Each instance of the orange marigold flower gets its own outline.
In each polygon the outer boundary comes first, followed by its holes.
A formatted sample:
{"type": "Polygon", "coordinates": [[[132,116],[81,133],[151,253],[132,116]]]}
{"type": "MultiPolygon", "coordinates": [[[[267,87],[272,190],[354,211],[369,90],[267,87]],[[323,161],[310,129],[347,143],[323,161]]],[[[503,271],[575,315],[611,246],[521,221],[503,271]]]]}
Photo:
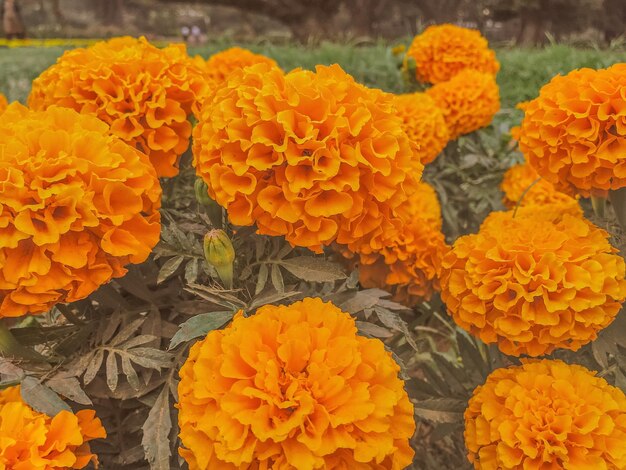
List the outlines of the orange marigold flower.
{"type": "Polygon", "coordinates": [[[2,113],[8,106],[8,102],[5,96],[1,93],[0,94],[0,113],[2,113]]]}
{"type": "Polygon", "coordinates": [[[423,166],[415,156],[416,148],[402,129],[401,119],[396,116],[392,95],[360,85],[338,66],[318,66],[316,72],[295,70],[287,74],[265,63],[232,72],[224,86],[217,89],[205,101],[199,123],[194,130],[194,162],[197,172],[208,185],[210,196],[227,210],[232,223],[243,226],[256,225],[260,234],[284,235],[291,244],[321,251],[321,247],[336,241],[341,244],[368,244],[386,230],[397,230],[399,225],[392,211],[404,201],[422,172],[423,166]]]}
{"type": "Polygon", "coordinates": [[[565,76],[557,76],[541,89],[539,97],[524,106],[525,114],[518,137],[520,149],[540,175],[564,192],[584,195],[604,196],[608,190],[614,190],[626,186],[626,125],[622,116],[626,103],[623,91],[626,86],[626,64],[618,64],[606,69],[600,70],[584,69],[576,70],[565,76]]]}
{"type": "Polygon", "coordinates": [[[419,92],[411,94],[395,95],[394,100],[398,115],[402,118],[404,125],[404,130],[412,141],[419,146],[418,154],[421,162],[425,165],[433,161],[445,147],[449,140],[449,132],[442,112],[433,99],[426,93],[419,92]]]}
{"type": "Polygon", "coordinates": [[[504,353],[514,355],[526,354],[532,356],[547,354],[558,348],[575,350],[596,338],[598,331],[609,325],[617,314],[626,296],[625,263],[610,244],[608,234],[583,218],[581,209],[574,205],[524,206],[515,212],[494,212],[484,221],[478,233],[459,238],[443,260],[440,280],[443,300],[457,324],[487,343],[496,343],[504,353]]]}
{"type": "Polygon", "coordinates": [[[94,117],[80,114],[70,109],[53,106],[44,111],[32,111],[15,102],[0,117],[0,317],[13,317],[44,312],[58,302],[71,302],[86,297],[112,278],[125,275],[125,264],[143,262],[160,239],[160,186],[154,170],[145,155],[111,134],[107,125],[94,117]]]}
{"type": "Polygon", "coordinates": [[[187,55],[185,45],[172,45],[160,50],[143,38],[121,37],[98,43],[88,48],[81,48],[67,51],[53,65],[34,80],[29,102],[31,109],[42,110],[51,105],[58,105],[71,108],[84,114],[92,114],[110,125],[113,133],[148,155],[159,177],[177,175],[179,158],[188,149],[192,126],[188,118],[198,108],[200,100],[206,95],[208,87],[202,76],[203,70],[195,65],[187,55]]]}
{"type": "Polygon", "coordinates": [[[428,183],[420,182],[416,191],[400,209],[404,223],[402,230],[382,239],[382,248],[361,253],[358,257],[346,250],[342,253],[351,260],[353,267],[358,261],[360,281],[362,287],[388,289],[393,295],[393,300],[410,306],[421,300],[428,300],[439,287],[438,275],[443,257],[449,249],[445,242],[445,238],[441,230],[442,223],[440,207],[435,190],[428,183]]]}
{"type": "Polygon", "coordinates": [[[498,369],[490,374],[485,384],[476,388],[465,412],[465,440],[469,459],[477,470],[488,469],[515,470],[565,469],[592,469],[621,470],[626,468],[626,395],[618,388],[612,386],[589,370],[579,365],[569,365],[559,360],[526,361],[520,366],[498,369]]]}
{"type": "Polygon", "coordinates": [[[426,93],[431,96],[442,111],[450,133],[450,139],[454,140],[460,136],[477,130],[490,124],[500,107],[499,88],[493,75],[471,70],[466,70],[461,72],[449,81],[438,84],[428,89],[426,93]]]}
{"type": "Polygon", "coordinates": [[[553,185],[547,181],[539,177],[536,171],[527,163],[512,166],[505,174],[501,185],[501,189],[504,193],[503,204],[509,208],[514,208],[523,196],[519,206],[554,204],[578,204],[575,199],[555,189],[553,185]]]}
{"type": "Polygon", "coordinates": [[[195,344],[180,372],[179,397],[179,413],[180,437],[184,446],[180,451],[192,470],[221,469],[350,469],[363,468],[400,470],[411,464],[414,453],[408,442],[415,429],[412,405],[398,375],[400,369],[381,341],[358,336],[354,318],[332,304],[317,298],[307,298],[288,306],[266,305],[246,319],[240,311],[226,330],[210,332],[205,339],[195,344]]]}
{"type": "Polygon", "coordinates": [[[204,75],[210,84],[211,89],[225,82],[227,77],[232,71],[242,69],[249,66],[262,63],[278,68],[278,64],[272,59],[263,55],[254,53],[246,49],[238,47],[233,47],[210,56],[206,61],[198,55],[195,59],[197,64],[202,65],[204,71],[204,75]]]}
{"type": "Polygon", "coordinates": [[[83,469],[91,462],[97,465],[97,457],[91,453],[89,441],[106,437],[106,432],[93,410],[81,410],[75,414],[69,411],[61,411],[53,418],[30,408],[21,398],[19,385],[0,391],[0,469],[41,469],[50,470],[83,469]]]}
{"type": "Polygon", "coordinates": [[[487,40],[481,35],[479,31],[449,24],[429,26],[420,34],[415,37],[405,56],[405,64],[409,57],[415,59],[416,69],[416,80],[434,84],[445,82],[455,77],[461,72],[469,69],[494,75],[498,72],[500,65],[495,56],[495,52],[489,48],[487,40]]]}

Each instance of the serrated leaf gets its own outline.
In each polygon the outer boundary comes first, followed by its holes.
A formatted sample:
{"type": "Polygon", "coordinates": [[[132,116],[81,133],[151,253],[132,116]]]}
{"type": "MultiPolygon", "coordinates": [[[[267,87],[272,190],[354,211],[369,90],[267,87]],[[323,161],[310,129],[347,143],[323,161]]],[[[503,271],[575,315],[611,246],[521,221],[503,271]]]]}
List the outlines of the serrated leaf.
{"type": "Polygon", "coordinates": [[[54,377],[44,383],[44,384],[58,394],[67,398],[77,403],[84,405],[92,405],[92,401],[81,388],[80,383],[76,377],[54,377]]]}
{"type": "Polygon", "coordinates": [[[153,335],[139,335],[132,338],[120,344],[118,347],[124,349],[130,349],[153,341],[157,339],[157,337],[153,335]]]}
{"type": "Polygon", "coordinates": [[[53,417],[61,411],[72,411],[70,407],[52,390],[33,377],[27,376],[21,382],[20,392],[23,399],[26,403],[34,409],[47,415],[53,417]]]}
{"type": "Polygon", "coordinates": [[[161,283],[173,275],[180,266],[185,259],[185,256],[176,256],[178,257],[171,258],[166,261],[160,269],[157,278],[157,284],[161,283]]]}
{"type": "Polygon", "coordinates": [[[269,270],[267,264],[261,264],[259,272],[255,289],[255,296],[261,293],[265,287],[269,274],[269,270]]]}
{"type": "Polygon", "coordinates": [[[130,360],[127,356],[122,356],[121,359],[123,372],[126,377],[129,384],[134,390],[139,390],[140,386],[140,382],[137,373],[133,367],[130,360]]]}
{"type": "Polygon", "coordinates": [[[354,315],[366,309],[371,308],[377,305],[381,298],[391,295],[387,292],[380,289],[365,289],[367,290],[358,291],[354,296],[343,303],[340,306],[342,310],[354,315]]]}
{"type": "Polygon", "coordinates": [[[169,435],[172,426],[169,403],[169,390],[167,386],[164,386],[155,403],[151,409],[145,422],[142,428],[143,432],[142,443],[146,458],[150,465],[151,470],[170,470],[170,457],[171,453],[169,435]]]}
{"type": "Polygon", "coordinates": [[[374,310],[382,323],[387,327],[400,332],[403,333],[404,337],[409,345],[416,351],[418,351],[418,346],[410,332],[406,323],[397,312],[389,310],[385,308],[376,306],[374,310]]]}
{"type": "Polygon", "coordinates": [[[180,344],[196,338],[203,337],[210,331],[220,328],[232,319],[234,312],[230,311],[218,311],[196,315],[180,325],[180,328],[172,338],[168,349],[172,349],[180,344]]]}
{"type": "Polygon", "coordinates": [[[199,272],[199,260],[195,258],[190,260],[185,267],[185,281],[188,283],[193,283],[197,281],[199,272]]]}
{"type": "Polygon", "coordinates": [[[277,291],[281,293],[284,292],[284,283],[282,274],[280,268],[277,264],[273,264],[271,271],[271,278],[272,284],[277,291]]]}
{"type": "Polygon", "coordinates": [[[300,256],[292,258],[280,260],[280,265],[282,266],[299,279],[309,282],[333,282],[339,280],[346,279],[346,275],[338,264],[326,260],[320,257],[300,256]]]}
{"type": "Polygon", "coordinates": [[[101,339],[100,337],[100,342],[104,344],[110,341],[118,327],[120,326],[122,319],[119,310],[115,310],[111,316],[107,321],[105,328],[102,332],[101,339]]]}
{"type": "Polygon", "coordinates": [[[356,325],[359,331],[369,336],[377,338],[388,338],[395,335],[387,329],[373,323],[360,321],[356,321],[356,325]]]}
{"type": "Polygon", "coordinates": [[[172,357],[171,353],[152,348],[138,347],[133,349],[119,352],[120,355],[129,357],[128,358],[133,362],[143,367],[159,370],[170,366],[172,357]]]}
{"type": "Polygon", "coordinates": [[[138,318],[130,323],[119,332],[113,339],[110,343],[111,346],[117,346],[119,345],[128,339],[138,330],[145,320],[145,318],[138,318]]]}
{"type": "Polygon", "coordinates": [[[117,387],[118,381],[118,368],[117,359],[115,353],[111,351],[109,351],[106,362],[106,379],[107,385],[111,391],[115,391],[117,387]]]}
{"type": "Polygon", "coordinates": [[[83,384],[87,385],[93,381],[101,367],[104,357],[104,350],[98,349],[94,354],[86,369],[83,379],[83,384]]]}
{"type": "Polygon", "coordinates": [[[463,413],[467,405],[465,401],[457,399],[447,398],[433,398],[414,403],[414,410],[416,415],[421,418],[436,423],[458,423],[462,421],[463,417],[463,413]]]}

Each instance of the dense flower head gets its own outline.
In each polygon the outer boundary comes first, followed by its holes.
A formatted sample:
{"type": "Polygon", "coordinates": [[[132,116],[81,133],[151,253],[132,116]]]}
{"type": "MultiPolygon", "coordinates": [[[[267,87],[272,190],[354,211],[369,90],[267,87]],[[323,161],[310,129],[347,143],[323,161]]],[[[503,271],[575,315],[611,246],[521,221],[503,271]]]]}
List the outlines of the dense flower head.
{"type": "Polygon", "coordinates": [[[584,469],[622,470],[626,467],[626,395],[618,388],[610,385],[594,373],[579,365],[570,365],[558,360],[529,360],[521,365],[498,369],[489,375],[485,384],[476,388],[465,412],[465,440],[469,458],[477,470],[497,469],[504,470],[584,469]]]}
{"type": "Polygon", "coordinates": [[[394,100],[397,111],[404,123],[403,128],[411,140],[419,146],[418,155],[424,165],[433,161],[445,147],[449,140],[449,132],[442,112],[431,97],[427,93],[419,92],[410,94],[396,95],[394,100]]]}
{"type": "Polygon", "coordinates": [[[520,149],[539,174],[565,192],[601,196],[606,195],[607,190],[614,190],[626,186],[626,118],[624,112],[626,101],[623,91],[626,86],[626,64],[617,64],[609,68],[600,70],[585,69],[575,70],[564,76],[557,76],[541,89],[538,97],[524,106],[525,115],[518,136],[520,149]]]}
{"type": "Polygon", "coordinates": [[[442,298],[457,324],[487,343],[496,343],[505,354],[537,356],[550,353],[556,348],[576,350],[596,338],[598,331],[611,324],[626,297],[625,265],[623,259],[609,243],[609,235],[582,217],[582,212],[577,205],[552,204],[547,206],[526,206],[514,211],[492,213],[483,223],[478,233],[459,238],[442,262],[441,282],[442,298]]]}
{"type": "Polygon", "coordinates": [[[44,312],[57,303],[83,299],[112,278],[125,275],[125,264],[143,262],[160,239],[160,186],[154,170],[145,155],[111,134],[106,124],[92,116],[79,114],[73,110],[54,106],[44,111],[32,111],[15,102],[0,116],[0,317],[13,317],[44,312]]]}
{"type": "Polygon", "coordinates": [[[278,64],[272,59],[263,55],[254,53],[246,49],[238,47],[233,47],[210,56],[206,61],[200,57],[195,58],[197,64],[202,66],[205,78],[209,83],[210,88],[214,88],[224,83],[229,74],[233,71],[241,69],[255,64],[264,63],[277,68],[278,64]]]}
{"type": "Polygon", "coordinates": [[[8,106],[8,102],[5,96],[1,93],[0,94],[0,113],[2,113],[8,106]]]}
{"type": "Polygon", "coordinates": [[[266,305],[246,319],[240,311],[225,330],[213,331],[191,348],[189,357],[181,369],[178,402],[180,435],[184,447],[180,451],[192,470],[267,469],[283,470],[344,469],[404,469],[412,462],[413,452],[408,442],[414,431],[413,408],[398,376],[399,368],[381,341],[358,336],[354,318],[332,304],[317,298],[307,298],[288,306],[266,305]]]}
{"type": "Polygon", "coordinates": [[[442,259],[449,248],[446,244],[442,230],[441,211],[435,190],[428,183],[420,182],[417,189],[401,207],[402,219],[405,223],[399,233],[392,232],[389,237],[383,237],[382,248],[368,252],[362,252],[359,257],[344,251],[344,255],[352,260],[350,264],[359,266],[359,281],[364,288],[379,288],[389,290],[393,295],[393,300],[412,306],[419,300],[429,299],[435,291],[439,290],[438,276],[442,259]]]}
{"type": "Polygon", "coordinates": [[[464,70],[447,82],[440,83],[428,89],[426,93],[433,98],[436,104],[442,111],[450,133],[450,139],[453,140],[462,135],[467,134],[489,125],[500,108],[499,88],[493,75],[473,70],[464,70]]]}
{"type": "Polygon", "coordinates": [[[208,86],[203,77],[203,70],[195,65],[187,55],[184,45],[172,45],[160,50],[143,38],[120,37],[98,43],[90,47],[66,51],[55,63],[34,80],[28,104],[32,109],[41,110],[53,105],[68,107],[85,114],[92,114],[110,125],[113,133],[148,155],[159,176],[173,176],[177,174],[179,157],[188,149],[192,126],[188,118],[199,106],[200,102],[207,92],[208,86]]]}
{"type": "Polygon", "coordinates": [[[64,410],[52,417],[36,411],[27,405],[21,397],[19,385],[0,391],[0,469],[51,470],[82,469],[87,467],[90,462],[97,464],[97,457],[91,453],[89,441],[106,437],[106,432],[93,410],[81,410],[76,413],[64,410]]]}
{"type": "Polygon", "coordinates": [[[420,34],[415,37],[405,56],[405,62],[410,58],[415,59],[417,80],[434,84],[445,82],[455,77],[461,72],[468,69],[495,75],[500,67],[493,50],[489,48],[487,40],[481,35],[479,31],[450,24],[429,26],[420,34]]]}
{"type": "Polygon", "coordinates": [[[559,191],[549,182],[539,176],[533,167],[526,163],[514,165],[505,173],[501,185],[501,189],[504,193],[503,204],[509,208],[514,208],[520,200],[520,206],[555,204],[576,204],[576,199],[566,194],[559,191]]]}
{"type": "Polygon", "coordinates": [[[194,162],[197,172],[208,185],[210,196],[226,209],[232,223],[243,226],[256,225],[260,234],[284,235],[291,244],[316,250],[335,241],[342,245],[369,244],[387,230],[397,230],[400,224],[392,213],[406,198],[421,175],[423,167],[416,155],[416,148],[402,129],[401,119],[397,117],[391,95],[359,85],[338,66],[318,66],[316,72],[297,69],[287,74],[266,64],[258,64],[232,73],[226,83],[209,95],[202,108],[202,115],[194,132],[194,162]]]}

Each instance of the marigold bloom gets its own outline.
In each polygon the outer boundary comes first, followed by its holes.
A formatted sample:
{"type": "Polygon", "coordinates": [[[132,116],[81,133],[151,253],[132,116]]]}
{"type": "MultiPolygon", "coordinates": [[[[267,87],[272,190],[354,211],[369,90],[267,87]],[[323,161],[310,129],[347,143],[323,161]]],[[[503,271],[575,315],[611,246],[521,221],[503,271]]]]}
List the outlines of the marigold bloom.
{"type": "Polygon", "coordinates": [[[394,100],[397,111],[404,123],[403,128],[411,140],[419,146],[418,155],[421,162],[425,165],[433,161],[445,147],[449,140],[449,132],[442,112],[431,97],[425,93],[418,92],[413,94],[395,95],[394,100]]]}
{"type": "Polygon", "coordinates": [[[441,279],[442,298],[457,324],[487,343],[496,343],[505,354],[537,356],[550,353],[556,348],[576,350],[596,338],[598,331],[609,325],[617,314],[626,296],[625,263],[610,244],[608,234],[583,218],[579,207],[570,205],[520,207],[513,218],[513,211],[492,213],[483,223],[478,233],[459,238],[442,262],[441,279]]]}
{"type": "Polygon", "coordinates": [[[416,80],[434,84],[445,82],[455,77],[464,70],[474,70],[494,75],[498,72],[500,66],[495,56],[495,52],[489,48],[487,40],[478,31],[449,24],[429,26],[420,34],[415,37],[406,54],[405,61],[410,57],[414,59],[416,64],[416,80]]]}
{"type": "Polygon", "coordinates": [[[192,127],[188,117],[198,108],[200,100],[206,95],[208,87],[202,76],[203,70],[196,66],[186,53],[185,45],[172,45],[160,50],[143,38],[121,37],[98,43],[90,47],[67,51],[49,68],[33,81],[33,87],[29,99],[29,107],[40,111],[51,105],[58,105],[71,108],[83,114],[92,114],[110,125],[113,133],[148,155],[159,177],[177,175],[179,158],[188,148],[192,127]]]}
{"type": "Polygon", "coordinates": [[[499,88],[493,75],[471,70],[466,70],[461,72],[449,81],[437,84],[427,90],[427,94],[432,97],[437,105],[442,111],[450,133],[450,139],[454,140],[460,136],[477,130],[490,124],[500,107],[499,88]]]}
{"type": "Polygon", "coordinates": [[[201,65],[204,70],[204,75],[211,89],[224,83],[227,77],[232,71],[242,69],[249,66],[262,63],[278,68],[278,64],[272,59],[263,55],[254,53],[246,49],[238,47],[233,47],[212,55],[207,61],[198,56],[193,60],[197,60],[196,64],[201,65]]]}
{"type": "Polygon", "coordinates": [[[576,199],[555,189],[553,185],[539,176],[532,166],[527,163],[512,166],[505,174],[501,185],[501,189],[504,193],[503,202],[506,207],[510,208],[514,208],[523,196],[519,206],[554,204],[577,204],[576,199]]]}
{"type": "Polygon", "coordinates": [[[316,298],[307,298],[288,306],[266,305],[248,319],[240,311],[226,330],[211,331],[205,339],[195,344],[180,372],[179,397],[179,413],[180,437],[185,448],[179,449],[191,470],[282,469],[402,469],[411,464],[414,453],[408,442],[415,429],[412,405],[398,376],[399,368],[381,341],[358,336],[354,319],[333,305],[316,298]]]}
{"type": "Polygon", "coordinates": [[[259,234],[284,235],[291,244],[316,250],[335,241],[341,244],[368,244],[386,230],[397,230],[400,224],[394,220],[393,209],[405,201],[424,168],[415,156],[416,148],[402,129],[402,123],[396,113],[391,95],[359,85],[338,66],[318,66],[316,72],[296,70],[286,74],[265,64],[258,64],[232,73],[224,86],[218,88],[205,101],[199,123],[194,131],[194,162],[197,172],[207,183],[210,196],[227,210],[232,223],[242,226],[257,225],[259,234]]]}
{"type": "Polygon", "coordinates": [[[70,302],[84,298],[111,279],[125,274],[124,264],[143,262],[160,239],[160,202],[161,190],[155,173],[146,156],[111,134],[107,125],[94,117],[80,114],[70,109],[53,106],[44,111],[32,111],[15,102],[0,117],[0,317],[13,317],[44,312],[58,302],[70,302]]]}
{"type": "Polygon", "coordinates": [[[53,418],[30,408],[21,398],[19,385],[0,391],[0,468],[15,469],[59,470],[84,468],[91,462],[97,463],[97,457],[91,453],[89,443],[93,439],[106,437],[106,432],[93,410],[81,410],[75,414],[68,411],[61,411],[53,418]]]}
{"type": "Polygon", "coordinates": [[[601,196],[606,195],[607,190],[614,190],[626,186],[626,123],[623,117],[626,101],[623,91],[626,86],[626,64],[617,64],[609,68],[601,70],[584,69],[576,70],[565,76],[557,76],[541,89],[539,97],[524,105],[525,114],[518,137],[520,149],[539,174],[564,192],[601,196]]]}
{"type": "Polygon", "coordinates": [[[401,231],[383,239],[382,248],[368,252],[361,252],[359,257],[344,249],[343,255],[351,259],[351,265],[359,265],[359,281],[363,287],[387,289],[393,294],[393,300],[410,306],[421,300],[428,300],[439,287],[438,275],[443,257],[449,249],[445,242],[445,238],[441,230],[442,224],[441,211],[435,190],[428,183],[420,182],[417,190],[401,208],[403,222],[405,222],[401,231]]]}
{"type": "Polygon", "coordinates": [[[8,106],[8,102],[5,96],[1,93],[0,94],[0,113],[2,113],[8,106]]]}
{"type": "Polygon", "coordinates": [[[490,374],[485,384],[476,388],[465,412],[465,440],[469,458],[475,469],[527,470],[556,469],[585,469],[600,468],[610,470],[626,469],[626,395],[618,388],[612,386],[594,373],[579,365],[570,365],[558,360],[524,361],[522,365],[497,370],[490,374]]]}

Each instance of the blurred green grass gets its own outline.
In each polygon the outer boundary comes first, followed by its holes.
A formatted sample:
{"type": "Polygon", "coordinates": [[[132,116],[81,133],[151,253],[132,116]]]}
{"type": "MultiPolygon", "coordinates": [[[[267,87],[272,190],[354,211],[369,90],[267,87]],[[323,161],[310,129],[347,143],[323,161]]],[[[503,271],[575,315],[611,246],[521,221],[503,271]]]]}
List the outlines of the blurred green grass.
{"type": "MultiPolygon", "coordinates": [[[[566,73],[578,67],[602,68],[617,62],[626,61],[626,50],[581,49],[563,45],[553,45],[540,49],[516,48],[503,48],[496,50],[501,64],[498,80],[501,88],[502,106],[505,113],[517,103],[535,97],[540,87],[558,73],[566,73]]],[[[405,89],[398,69],[398,58],[393,56],[390,45],[386,43],[352,44],[323,43],[314,46],[262,43],[243,46],[273,58],[286,70],[298,67],[312,69],[317,64],[327,64],[338,63],[359,81],[369,86],[376,87],[392,92],[401,92],[405,89]]],[[[54,62],[64,49],[59,47],[45,48],[0,48],[0,90],[11,100],[25,101],[29,91],[31,81],[42,71],[54,62]]],[[[206,46],[190,48],[190,54],[208,56],[233,44],[226,41],[219,41],[206,46]]]]}

